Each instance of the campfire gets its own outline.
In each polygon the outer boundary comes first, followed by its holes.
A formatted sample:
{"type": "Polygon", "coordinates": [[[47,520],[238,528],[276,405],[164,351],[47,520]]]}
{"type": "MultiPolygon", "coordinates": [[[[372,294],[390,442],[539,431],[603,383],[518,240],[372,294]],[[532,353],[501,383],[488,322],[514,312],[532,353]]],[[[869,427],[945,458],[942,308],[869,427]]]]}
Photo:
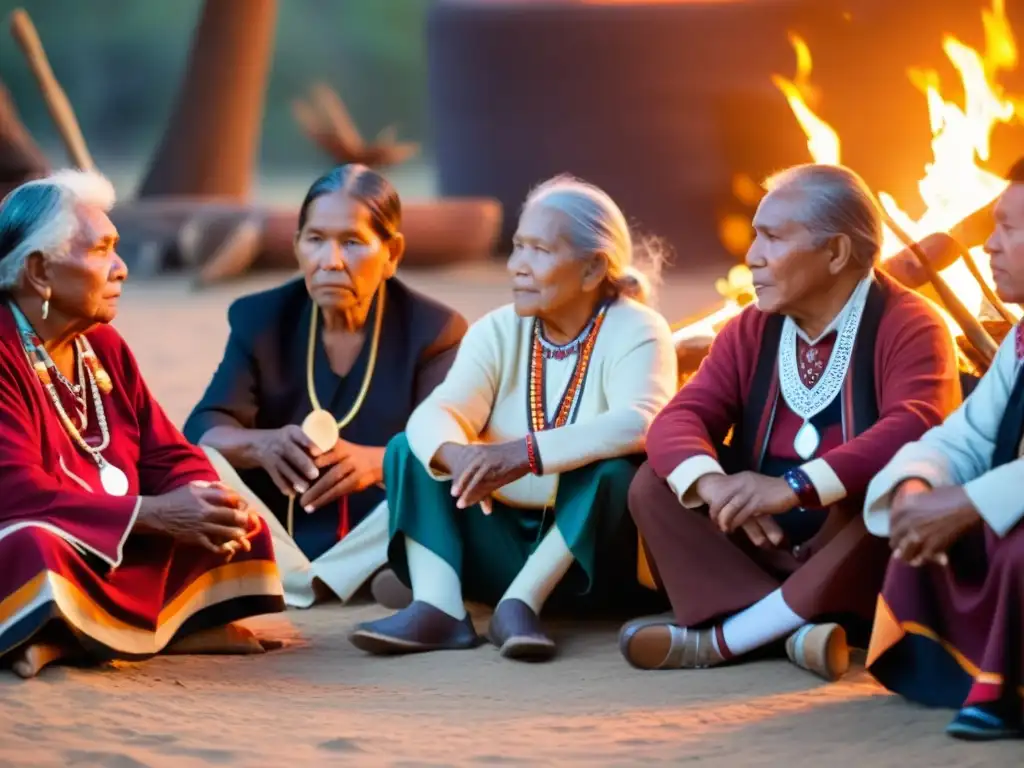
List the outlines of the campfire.
{"type": "MultiPolygon", "coordinates": [[[[877,192],[887,218],[881,267],[905,284],[938,301],[962,353],[962,368],[977,375],[987,369],[998,343],[1021,316],[1020,307],[1003,305],[994,294],[987,255],[981,247],[977,225],[967,236],[972,220],[986,220],[984,215],[1008,183],[979,165],[989,160],[990,136],[997,125],[1024,119],[1024,101],[1008,96],[999,84],[1000,75],[1017,67],[1018,56],[1015,38],[1005,13],[1005,0],[992,0],[992,7],[982,11],[985,35],[985,52],[979,52],[947,34],[942,49],[959,74],[964,92],[963,106],[943,97],[937,71],[912,69],[908,73],[912,82],[926,96],[931,125],[933,162],[927,166],[917,188],[926,209],[916,221],[886,191],[877,192]],[[958,242],[962,236],[973,247],[967,249],[958,242]]],[[[812,61],[809,48],[798,35],[789,36],[797,57],[797,74],[791,79],[776,74],[772,80],[785,97],[805,136],[811,160],[822,163],[841,163],[841,142],[838,133],[814,111],[817,92],[810,84],[812,61]]],[[[748,268],[739,264],[715,286],[726,301],[719,310],[681,324],[674,332],[683,377],[693,374],[717,331],[754,298],[748,268]]],[[[737,178],[733,187],[747,202],[764,192],[747,178],[737,178]]],[[[750,236],[748,226],[739,234],[735,222],[723,222],[723,232],[736,248],[737,237],[750,236]]]]}

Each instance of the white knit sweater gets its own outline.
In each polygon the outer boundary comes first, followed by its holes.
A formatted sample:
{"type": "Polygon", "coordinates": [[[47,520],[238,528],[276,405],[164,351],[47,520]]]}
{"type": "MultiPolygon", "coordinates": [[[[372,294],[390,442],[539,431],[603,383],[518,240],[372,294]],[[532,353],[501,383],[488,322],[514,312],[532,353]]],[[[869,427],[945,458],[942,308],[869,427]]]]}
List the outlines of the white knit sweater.
{"type": "MultiPolygon", "coordinates": [[[[494,497],[514,507],[541,508],[554,502],[559,474],[600,460],[643,451],[650,422],[677,390],[677,361],[669,326],[659,313],[630,299],[619,299],[609,307],[595,344],[574,423],[536,434],[536,445],[545,474],[541,476],[528,475],[502,488],[494,497]]],[[[505,305],[483,317],[471,327],[462,342],[456,359],[444,382],[413,412],[406,429],[412,451],[437,481],[451,479],[435,471],[430,465],[442,444],[497,443],[524,438],[528,431],[527,384],[530,360],[532,319],[517,316],[512,305],[505,305]]],[[[571,376],[578,356],[572,355],[562,360],[545,360],[546,402],[550,419],[571,376]]]]}

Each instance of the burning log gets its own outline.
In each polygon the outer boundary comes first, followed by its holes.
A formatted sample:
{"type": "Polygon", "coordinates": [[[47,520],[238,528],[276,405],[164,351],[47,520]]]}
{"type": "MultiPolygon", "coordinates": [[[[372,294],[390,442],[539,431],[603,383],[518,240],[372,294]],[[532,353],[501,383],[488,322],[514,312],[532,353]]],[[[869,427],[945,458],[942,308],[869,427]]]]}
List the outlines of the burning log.
{"type": "MultiPolygon", "coordinates": [[[[908,247],[880,263],[880,268],[903,285],[914,290],[920,289],[930,282],[930,275],[920,261],[912,248],[908,247]]],[[[940,232],[929,235],[917,243],[926,256],[928,261],[936,272],[942,271],[952,265],[961,256],[959,244],[948,233],[940,232]]]]}
{"type": "MultiPolygon", "coordinates": [[[[964,337],[957,337],[957,349],[961,354],[960,364],[962,384],[965,379],[964,374],[968,374],[979,380],[990,365],[964,337]]],[[[986,331],[993,339],[996,344],[1001,344],[1014,326],[1002,320],[980,321],[986,331]]],[[[966,388],[964,394],[968,394],[966,388]]]]}
{"type": "Polygon", "coordinates": [[[19,8],[12,13],[10,19],[10,32],[21,49],[42,93],[44,100],[64,144],[73,163],[80,169],[91,170],[95,167],[79,125],[69,101],[53,72],[38,34],[27,12],[19,8]]]}
{"type": "Polygon", "coordinates": [[[930,282],[939,296],[944,306],[963,331],[965,336],[980,357],[986,369],[994,359],[998,346],[982,325],[967,309],[933,266],[927,254],[889,215],[885,214],[886,223],[891,229],[917,257],[928,276],[930,282]]]}

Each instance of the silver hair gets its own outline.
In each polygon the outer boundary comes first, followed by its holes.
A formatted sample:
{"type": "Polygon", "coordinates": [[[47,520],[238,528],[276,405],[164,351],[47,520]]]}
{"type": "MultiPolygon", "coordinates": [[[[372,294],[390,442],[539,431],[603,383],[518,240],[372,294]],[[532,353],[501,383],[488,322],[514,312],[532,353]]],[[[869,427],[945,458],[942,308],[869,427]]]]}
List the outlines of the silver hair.
{"type": "Polygon", "coordinates": [[[817,164],[805,164],[792,167],[771,176],[764,184],[768,192],[793,189],[801,193],[807,199],[807,212],[801,219],[811,232],[824,241],[836,235],[846,235],[850,240],[853,259],[858,266],[868,268],[877,264],[880,258],[883,239],[883,215],[876,198],[864,180],[851,169],[839,165],[817,164]]]}
{"type": "Polygon", "coordinates": [[[113,206],[116,198],[112,183],[101,174],[91,171],[61,170],[43,178],[27,182],[15,188],[0,203],[0,292],[6,292],[19,287],[29,256],[33,253],[41,253],[46,259],[55,260],[66,258],[80,227],[79,206],[99,208],[108,213],[113,206]]]}
{"type": "Polygon", "coordinates": [[[607,259],[608,281],[617,295],[625,296],[646,304],[650,302],[655,285],[659,282],[664,257],[659,244],[653,238],[635,243],[625,216],[611,197],[598,187],[569,175],[559,175],[540,184],[530,192],[524,205],[539,204],[560,212],[569,220],[569,229],[565,236],[574,247],[587,253],[604,253],[607,259]]]}

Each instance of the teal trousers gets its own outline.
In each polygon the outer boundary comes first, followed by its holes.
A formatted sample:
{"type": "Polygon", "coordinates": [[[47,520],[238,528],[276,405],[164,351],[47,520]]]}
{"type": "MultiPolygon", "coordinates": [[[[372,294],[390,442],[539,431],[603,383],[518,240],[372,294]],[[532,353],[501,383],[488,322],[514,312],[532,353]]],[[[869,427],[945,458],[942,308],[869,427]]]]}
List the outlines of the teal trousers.
{"type": "Polygon", "coordinates": [[[390,516],[389,562],[401,581],[410,584],[404,538],[408,536],[441,557],[460,575],[465,600],[495,605],[552,525],[557,526],[576,561],[550,601],[563,607],[599,610],[606,607],[614,610],[623,595],[650,596],[636,581],[637,537],[627,506],[627,492],[639,462],[631,457],[604,460],[561,474],[553,510],[519,509],[494,501],[492,515],[485,515],[478,506],[459,511],[451,494],[451,482],[434,480],[411,451],[404,432],[391,440],[385,452],[384,473],[390,516]]]}

